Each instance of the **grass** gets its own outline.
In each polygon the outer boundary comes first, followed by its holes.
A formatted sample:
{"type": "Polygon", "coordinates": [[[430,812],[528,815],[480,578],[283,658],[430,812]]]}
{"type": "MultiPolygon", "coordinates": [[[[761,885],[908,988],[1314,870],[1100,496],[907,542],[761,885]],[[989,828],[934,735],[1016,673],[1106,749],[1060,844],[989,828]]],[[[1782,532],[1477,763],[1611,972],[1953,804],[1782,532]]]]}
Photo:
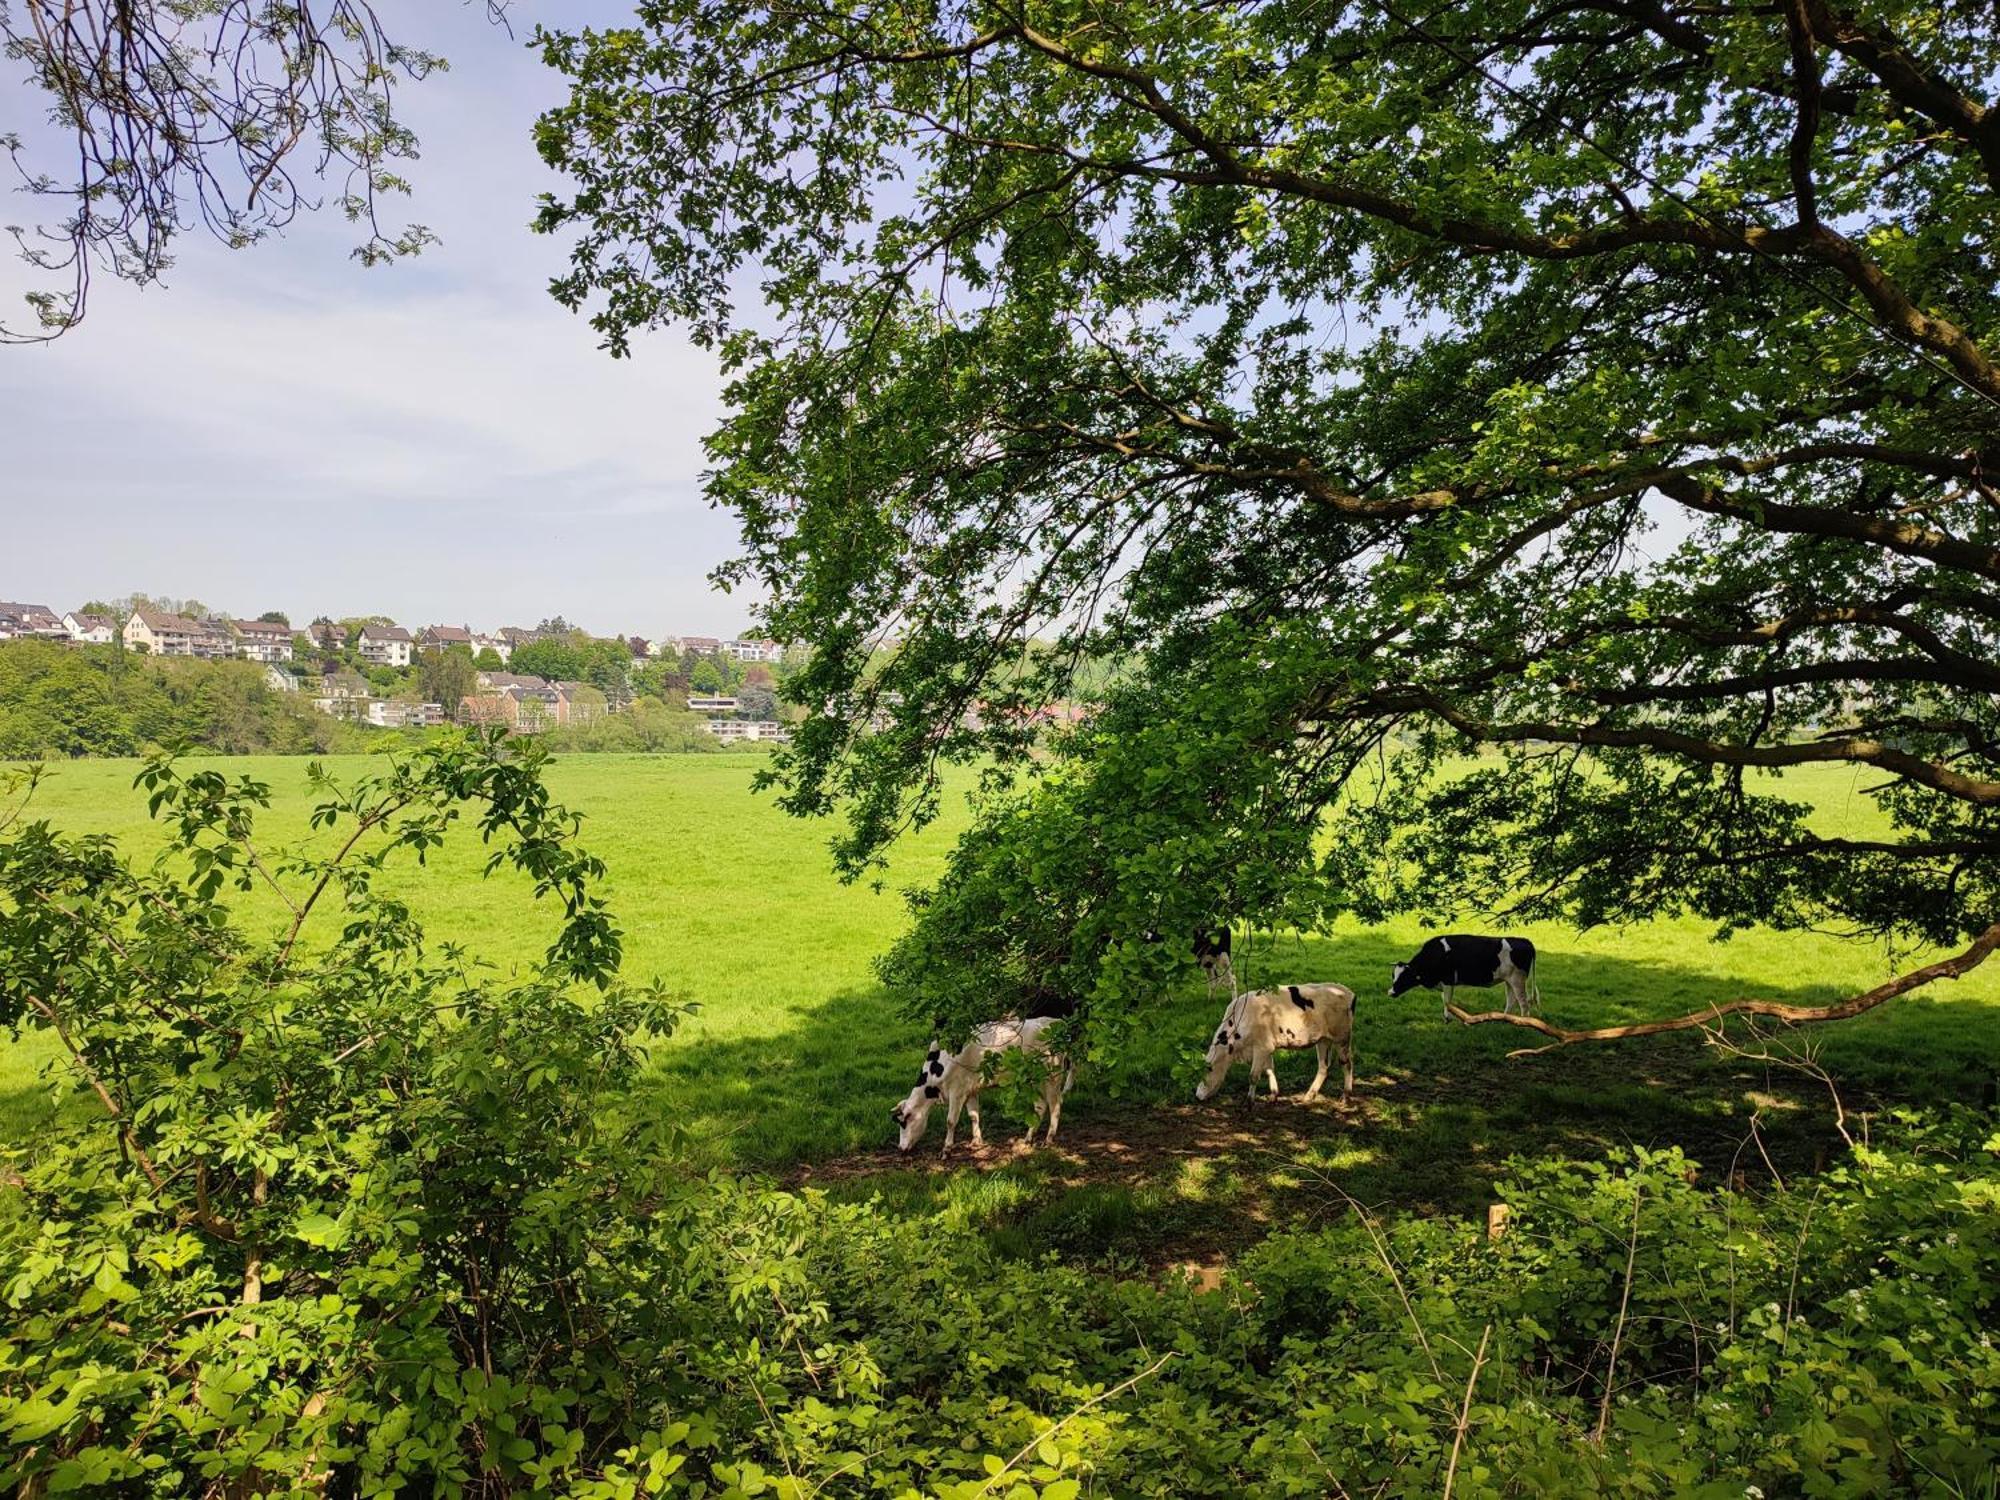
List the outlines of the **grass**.
{"type": "MultiPolygon", "coordinates": [[[[990,1145],[978,1174],[936,1169],[938,1125],[920,1160],[896,1158],[887,1117],[926,1041],[875,982],[869,964],[907,920],[897,889],[933,878],[964,816],[959,809],[900,848],[887,890],[842,885],[828,872],[824,828],[789,820],[748,788],[761,755],[585,756],[559,759],[548,777],[555,796],[587,814],[586,843],[610,865],[609,897],[627,935],[628,975],[665,974],[702,1009],[661,1057],[639,1105],[682,1122],[700,1160],[776,1171],[911,1213],[942,1213],[987,1230],[1004,1249],[1163,1258],[1224,1252],[1273,1223],[1327,1210],[1330,1179],[1360,1200],[1429,1212],[1474,1212],[1514,1152],[1597,1155],[1623,1144],[1681,1144],[1715,1171],[1809,1169],[1832,1139],[1823,1088],[1707,1049],[1691,1036],[1506,1059],[1520,1034],[1446,1024],[1430,993],[1386,999],[1388,970],[1426,935],[1416,920],[1308,939],[1260,935],[1237,954],[1247,983],[1337,979],[1360,993],[1356,1106],[1277,1104],[1245,1116],[1239,1069],[1221,1102],[1192,1105],[1192,1066],[1218,1011],[1197,980],[1158,1007],[1147,1041],[1115,1078],[1086,1069],[1063,1115],[1066,1152],[1023,1159],[990,1145]]],[[[1535,930],[1546,1015],[1565,1023],[1602,1024],[1668,1014],[1750,993],[1806,1003],[1852,994],[1919,958],[1821,934],[1752,932],[1718,944],[1698,922],[1661,921],[1616,931],[1535,930]]],[[[2000,965],[1818,1034],[1819,1053],[1852,1110],[1986,1097],[2000,1053],[2000,965]]],[[[555,925],[512,874],[481,880],[482,850],[469,830],[426,867],[399,866],[392,883],[432,928],[505,967],[534,959],[555,925]]],[[[129,761],[64,764],[37,795],[35,813],[67,831],[112,833],[141,858],[153,846],[129,761]]],[[[62,1106],[43,1069],[50,1055],[35,1037],[0,1043],[0,1138],[22,1140],[62,1106]]],[[[274,804],[262,825],[271,844],[304,839],[312,798],[300,759],[238,758],[216,763],[271,784],[274,804]]],[[[1786,790],[1812,799],[1827,831],[1868,832],[1878,817],[1848,776],[1791,777],[1786,790]]],[[[1010,1143],[1021,1129],[997,1099],[987,1114],[990,1140],[1010,1143]]],[[[281,922],[274,896],[243,897],[252,923],[281,922]]],[[[1287,1091],[1302,1088],[1312,1062],[1306,1053],[1280,1064],[1287,1091]]],[[[327,762],[342,779],[365,771],[365,756],[327,762]]]]}

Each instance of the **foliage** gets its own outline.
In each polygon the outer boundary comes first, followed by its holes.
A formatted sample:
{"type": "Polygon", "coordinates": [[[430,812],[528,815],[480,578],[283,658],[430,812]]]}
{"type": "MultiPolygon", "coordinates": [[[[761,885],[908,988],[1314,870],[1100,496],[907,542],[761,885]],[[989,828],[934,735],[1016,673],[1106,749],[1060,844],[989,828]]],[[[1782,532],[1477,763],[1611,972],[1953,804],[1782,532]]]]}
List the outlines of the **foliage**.
{"type": "Polygon", "coordinates": [[[139,772],[169,857],[135,869],[106,837],[63,838],[39,820],[10,829],[0,848],[0,1020],[53,1033],[99,1108],[19,1152],[18,1200],[0,1228],[10,1331],[0,1346],[0,1420],[12,1448],[0,1481],[33,1489],[164,1494],[326,1489],[334,1473],[372,1493],[417,1481],[457,1489],[519,1478],[562,1447],[561,1423],[580,1427],[619,1407],[617,1360],[594,1346],[615,1313],[594,1233],[624,1196],[642,1193],[658,1130],[601,1136],[599,1114],[681,1012],[658,988],[616,985],[622,938],[593,888],[603,866],[574,844],[579,819],[547,797],[539,752],[494,737],[442,739],[343,789],[316,772],[317,824],[344,837],[335,853],[279,855],[254,839],[266,786],[154,757],[139,772]],[[563,907],[563,922],[541,965],[506,977],[451,943],[434,949],[404,903],[377,892],[376,879],[398,852],[423,860],[469,812],[493,849],[486,867],[514,866],[563,907]],[[279,893],[292,919],[268,938],[240,926],[228,893],[261,885],[279,893]],[[313,922],[336,925],[323,946],[309,932],[313,922]]]}
{"type": "Polygon", "coordinates": [[[0,760],[54,756],[131,755],[154,745],[183,744],[234,754],[272,751],[291,754],[351,748],[368,742],[364,732],[315,712],[301,697],[268,686],[263,667],[253,663],[148,658],[107,647],[71,647],[41,640],[0,642],[0,760]]]}
{"type": "MultiPolygon", "coordinates": [[[[19,332],[0,328],[0,342],[51,339],[82,320],[94,266],[146,285],[170,266],[173,236],[197,224],[233,248],[253,244],[288,225],[302,208],[316,207],[309,178],[333,182],[340,211],[364,230],[354,255],[368,265],[416,253],[435,237],[420,224],[389,230],[376,219],[381,200],[409,190],[395,163],[415,155],[415,138],[395,113],[395,88],[445,66],[443,58],[391,39],[367,0],[341,0],[274,11],[233,4],[20,2],[0,9],[0,52],[23,65],[28,80],[45,98],[48,125],[0,135],[28,189],[59,215],[32,231],[12,229],[24,259],[52,277],[52,285],[27,293],[36,324],[19,332]]],[[[488,11],[498,20],[505,0],[489,0],[488,11]]]]}
{"type": "Polygon", "coordinates": [[[440,703],[449,718],[456,719],[463,699],[476,691],[478,667],[470,651],[460,645],[446,648],[417,652],[414,662],[419,701],[440,703]]]}
{"type": "MultiPolygon", "coordinates": [[[[1045,814],[1115,846],[1052,865],[1047,902],[1129,918],[1196,886],[1204,919],[1269,918],[1258,902],[1316,880],[1312,908],[1606,923],[1690,913],[1718,928],[1836,924],[1911,942],[1960,942],[2000,916],[2000,726],[1993,691],[2000,518],[1989,476],[2000,445],[2000,293],[1990,272],[2000,163],[1988,97],[2000,55],[1988,8],[1962,0],[1817,1],[1724,18],[1699,5],[1564,7],[1561,25],[1503,0],[1405,14],[1395,7],[905,4],[724,7],[656,0],[630,28],[542,36],[573,93],[540,124],[542,154],[573,181],[540,222],[575,239],[571,273],[555,289],[620,353],[635,330],[673,321],[716,350],[734,377],[709,492],[743,519],[746,553],[724,576],[765,590],[774,633],[816,646],[790,692],[811,714],[778,764],[787,807],[852,816],[839,856],[856,873],[936,805],[940,761],[985,759],[1030,775],[1043,737],[1032,710],[1076,693],[1085,664],[1117,662],[1104,734],[1077,738],[1054,793],[996,805],[1021,872],[1060,840],[1025,823],[1045,814]],[[1749,772],[1827,764],[1866,774],[1889,821],[1867,840],[1813,827],[1805,802],[1749,772]],[[1220,773],[1210,798],[1182,787],[1194,767],[1220,773]],[[1332,810],[1330,853],[1306,835],[1332,810]]],[[[1147,976],[1122,966],[1127,927],[1107,928],[1074,987],[1142,1004],[1147,976]]],[[[998,902],[933,946],[968,955],[1019,940],[998,902]]]]}

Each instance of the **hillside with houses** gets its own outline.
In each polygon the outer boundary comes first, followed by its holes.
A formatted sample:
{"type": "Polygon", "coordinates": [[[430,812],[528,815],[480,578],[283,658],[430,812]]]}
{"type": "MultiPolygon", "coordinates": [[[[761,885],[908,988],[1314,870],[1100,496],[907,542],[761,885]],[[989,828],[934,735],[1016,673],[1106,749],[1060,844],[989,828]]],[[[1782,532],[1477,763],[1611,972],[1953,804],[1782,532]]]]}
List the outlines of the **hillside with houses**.
{"type": "Polygon", "coordinates": [[[578,749],[689,750],[782,743],[789,738],[791,713],[780,707],[780,681],[800,660],[776,642],[755,637],[594,635],[556,616],[533,627],[506,625],[483,631],[464,623],[406,624],[382,615],[315,618],[301,625],[279,610],[251,617],[207,609],[198,602],[138,596],[108,604],[98,600],[61,613],[44,602],[0,602],[0,755],[119,753],[131,736],[111,727],[134,682],[152,684],[167,702],[230,699],[259,704],[238,720],[271,719],[268,746],[255,731],[222,737],[192,713],[184,726],[193,742],[220,748],[327,748],[326,741],[376,730],[420,730],[446,724],[498,726],[513,734],[551,736],[560,747],[578,749]],[[301,713],[328,721],[326,732],[298,732],[301,713]],[[75,722],[88,709],[96,715],[96,731],[75,722]]]}

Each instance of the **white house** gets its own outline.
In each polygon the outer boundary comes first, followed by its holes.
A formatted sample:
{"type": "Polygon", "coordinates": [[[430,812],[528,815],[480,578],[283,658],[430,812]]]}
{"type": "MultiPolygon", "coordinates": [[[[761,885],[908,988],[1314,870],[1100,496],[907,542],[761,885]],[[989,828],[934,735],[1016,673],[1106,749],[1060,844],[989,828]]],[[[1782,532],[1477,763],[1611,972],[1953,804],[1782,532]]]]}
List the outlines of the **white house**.
{"type": "Polygon", "coordinates": [[[275,665],[267,664],[265,669],[264,678],[266,685],[274,691],[290,693],[298,691],[298,680],[290,674],[275,665]]]}
{"type": "Polygon", "coordinates": [[[782,658],[782,649],[777,643],[766,640],[731,640],[721,643],[722,653],[740,662],[764,662],[775,663],[782,658]]]}
{"type": "Polygon", "coordinates": [[[787,743],[790,739],[789,728],[777,720],[760,720],[713,719],[704,722],[703,728],[724,745],[745,742],[787,743]]]}
{"type": "Polygon", "coordinates": [[[739,700],[733,696],[691,694],[687,701],[690,711],[705,713],[733,713],[739,708],[739,700]]]}
{"type": "Polygon", "coordinates": [[[72,611],[63,615],[62,624],[73,642],[89,644],[112,644],[118,628],[116,619],[109,616],[72,611]]]}
{"type": "Polygon", "coordinates": [[[513,643],[503,636],[497,634],[475,633],[472,642],[472,648],[475,655],[487,649],[493,650],[504,666],[513,651],[513,643]]]}
{"type": "Polygon", "coordinates": [[[289,625],[259,620],[238,620],[229,622],[230,628],[236,637],[240,653],[244,658],[265,663],[293,660],[293,633],[289,625]]]}
{"type": "Polygon", "coordinates": [[[411,664],[413,643],[411,634],[401,627],[370,625],[360,630],[356,649],[362,659],[374,664],[395,667],[407,667],[411,664]]]}

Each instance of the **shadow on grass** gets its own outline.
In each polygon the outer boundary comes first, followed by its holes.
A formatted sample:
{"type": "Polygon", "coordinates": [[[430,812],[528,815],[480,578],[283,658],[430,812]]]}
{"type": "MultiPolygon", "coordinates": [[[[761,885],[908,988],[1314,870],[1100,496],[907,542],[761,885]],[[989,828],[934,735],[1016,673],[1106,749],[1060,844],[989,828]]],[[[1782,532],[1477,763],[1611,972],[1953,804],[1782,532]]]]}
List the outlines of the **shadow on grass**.
{"type": "MultiPolygon", "coordinates": [[[[889,1108],[904,1095],[928,1040],[881,991],[843,993],[764,1037],[690,1041],[667,1046],[640,1102],[685,1127],[701,1160],[772,1171],[909,1212],[946,1212],[1016,1249],[1159,1254],[1202,1253],[1356,1201],[1398,1212],[1479,1212],[1512,1155],[1598,1158],[1617,1146],[1680,1147],[1717,1183],[1740,1171],[1752,1182],[1811,1171],[1841,1150],[1826,1089],[1807,1077],[1715,1052],[1694,1033],[1506,1058],[1525,1038],[1509,1027],[1466,1028],[1441,1019],[1439,998],[1425,991],[1391,1001],[1383,992],[1389,963],[1405,954],[1387,938],[1357,937],[1296,945],[1269,967],[1287,979],[1337,978],[1361,990],[1353,1105],[1287,1099],[1245,1110],[1240,1066],[1217,1101],[1192,1103],[1194,1067],[1222,1006],[1195,985],[1158,1006],[1154,1024],[1115,1075],[1086,1067],[1065,1109],[1060,1150],[1024,1159],[1012,1150],[1024,1126],[995,1098],[985,1110],[989,1147],[939,1166],[942,1118],[908,1158],[895,1153],[889,1108]]],[[[1901,1105],[1990,1102],[2000,1043],[2000,1003],[1951,998],[1949,989],[1826,1028],[1806,1029],[1851,1115],[1901,1105]]],[[[1686,967],[1553,951],[1543,954],[1544,1014],[1570,1024],[1603,1025],[1672,1014],[1745,993],[1744,987],[1686,967]]],[[[1792,1003],[1826,1002],[1844,993],[1829,986],[1758,986],[1755,993],[1792,1003]]],[[[1310,1053],[1281,1061],[1280,1082],[1291,1097],[1311,1078],[1310,1053]]]]}

